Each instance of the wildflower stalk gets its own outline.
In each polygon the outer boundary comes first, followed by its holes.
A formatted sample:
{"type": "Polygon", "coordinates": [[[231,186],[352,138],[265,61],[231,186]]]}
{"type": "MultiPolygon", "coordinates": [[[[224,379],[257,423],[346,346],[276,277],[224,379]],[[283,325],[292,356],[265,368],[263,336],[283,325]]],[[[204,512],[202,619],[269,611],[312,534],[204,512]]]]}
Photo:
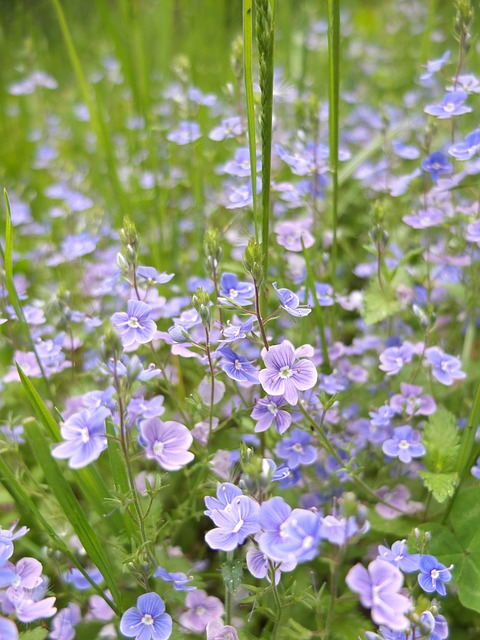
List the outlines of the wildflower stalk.
{"type": "Polygon", "coordinates": [[[255,115],[254,104],[253,79],[252,56],[253,27],[252,12],[252,0],[243,0],[243,51],[244,73],[248,136],[250,160],[252,200],[255,235],[256,242],[260,242],[260,222],[258,218],[257,193],[257,186],[256,182],[257,176],[256,147],[255,115]]]}
{"type": "Polygon", "coordinates": [[[334,560],[333,570],[331,575],[330,592],[330,599],[327,616],[325,627],[325,640],[330,640],[335,614],[335,607],[337,599],[340,570],[344,552],[344,547],[340,546],[337,554],[334,560]]]}
{"type": "Polygon", "coordinates": [[[313,298],[318,331],[320,336],[322,351],[322,357],[323,361],[322,366],[325,370],[331,370],[331,368],[329,360],[328,349],[323,318],[323,313],[319,303],[316,291],[314,276],[310,260],[302,237],[301,236],[302,249],[306,264],[307,272],[307,282],[313,298]]]}
{"type": "Polygon", "coordinates": [[[331,266],[332,282],[334,282],[336,274],[337,254],[338,198],[339,183],[338,174],[338,152],[339,130],[339,70],[340,34],[340,0],[328,0],[328,34],[329,100],[329,156],[330,170],[332,177],[332,216],[333,236],[331,254],[331,266]]]}
{"type": "Polygon", "coordinates": [[[272,636],[272,640],[276,640],[278,632],[280,628],[281,621],[283,609],[275,580],[275,567],[270,564],[270,577],[272,588],[274,598],[276,607],[276,616],[275,623],[273,629],[272,636]]]}
{"type": "Polygon", "coordinates": [[[274,27],[275,17],[275,0],[255,0],[256,16],[256,35],[259,58],[259,80],[261,95],[261,119],[262,161],[262,236],[263,266],[265,277],[268,272],[270,199],[271,154],[272,134],[273,98],[274,27]]]}
{"type": "Polygon", "coordinates": [[[464,430],[457,463],[456,470],[459,475],[461,484],[469,470],[469,464],[474,448],[476,431],[480,423],[480,380],[479,380],[467,424],[464,430]]]}
{"type": "MultiPolygon", "coordinates": [[[[226,625],[231,625],[232,615],[232,593],[228,585],[225,582],[225,611],[226,625]]],[[[234,557],[234,551],[227,551],[227,564],[232,564],[234,557]]]]}
{"type": "Polygon", "coordinates": [[[108,134],[105,121],[98,105],[92,97],[89,85],[86,78],[69,28],[61,5],[60,0],[52,0],[57,17],[71,63],[76,77],[83,100],[87,106],[92,124],[96,135],[99,142],[103,148],[113,190],[118,201],[119,208],[125,211],[129,210],[127,198],[125,193],[121,185],[117,170],[116,161],[111,136],[108,134]]]}
{"type": "Polygon", "coordinates": [[[259,292],[259,286],[256,280],[254,281],[255,293],[255,312],[258,322],[264,346],[267,351],[269,350],[269,346],[264,324],[261,313],[260,305],[259,292]]]}

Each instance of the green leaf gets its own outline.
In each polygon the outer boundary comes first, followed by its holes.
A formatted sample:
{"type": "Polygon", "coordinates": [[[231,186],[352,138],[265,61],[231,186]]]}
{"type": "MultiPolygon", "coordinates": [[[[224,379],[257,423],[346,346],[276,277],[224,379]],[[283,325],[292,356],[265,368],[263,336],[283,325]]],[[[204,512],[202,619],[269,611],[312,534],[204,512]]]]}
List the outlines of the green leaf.
{"type": "Polygon", "coordinates": [[[451,529],[438,523],[426,523],[419,526],[421,530],[430,532],[432,538],[426,553],[434,555],[447,567],[453,563],[452,576],[452,582],[458,584],[458,593],[459,599],[463,606],[480,612],[480,487],[474,486],[459,492],[450,514],[451,529]]]}
{"type": "Polygon", "coordinates": [[[401,308],[401,303],[396,297],[395,288],[390,284],[384,283],[383,289],[377,281],[371,281],[364,295],[364,303],[362,315],[366,324],[370,326],[382,321],[399,312],[401,308]]]}
{"type": "Polygon", "coordinates": [[[61,439],[60,430],[57,422],[46,406],[42,398],[34,386],[18,364],[16,364],[17,370],[23,387],[29,401],[35,413],[49,434],[51,439],[55,442],[59,442],[61,439]]]}
{"type": "Polygon", "coordinates": [[[243,574],[243,561],[238,559],[229,561],[222,564],[222,575],[225,587],[230,593],[235,594],[241,585],[243,574]]]}
{"type": "Polygon", "coordinates": [[[52,493],[61,507],[66,517],[73,528],[90,559],[102,574],[115,602],[121,608],[121,596],[107,556],[105,552],[105,545],[101,543],[92,527],[89,523],[83,510],[65,477],[57,462],[52,456],[49,446],[39,426],[35,423],[29,423],[27,432],[34,454],[42,469],[47,483],[52,493]]]}
{"type": "Polygon", "coordinates": [[[459,447],[459,431],[456,424],[456,419],[454,415],[441,406],[439,406],[436,412],[430,417],[424,429],[423,442],[426,448],[426,454],[423,460],[428,471],[440,474],[454,471],[459,447]]]}
{"type": "Polygon", "coordinates": [[[434,498],[440,503],[444,502],[449,497],[453,496],[458,478],[458,474],[456,472],[446,473],[441,473],[425,471],[419,471],[419,476],[423,479],[425,487],[432,493],[434,498]]]}
{"type": "Polygon", "coordinates": [[[34,628],[36,629],[31,629],[20,634],[20,640],[44,640],[47,636],[49,632],[48,629],[38,628],[34,628]]]}

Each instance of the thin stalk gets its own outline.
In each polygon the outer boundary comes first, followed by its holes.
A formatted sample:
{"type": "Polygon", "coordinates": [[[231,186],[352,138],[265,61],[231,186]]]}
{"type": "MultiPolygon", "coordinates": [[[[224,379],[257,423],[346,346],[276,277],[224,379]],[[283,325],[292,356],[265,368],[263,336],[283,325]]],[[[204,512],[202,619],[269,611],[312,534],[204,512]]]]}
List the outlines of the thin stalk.
{"type": "Polygon", "coordinates": [[[264,346],[267,351],[269,350],[269,346],[264,325],[261,314],[259,295],[259,289],[258,285],[256,281],[254,281],[255,289],[255,312],[259,325],[264,346]]]}
{"type": "Polygon", "coordinates": [[[328,349],[323,318],[323,312],[318,301],[315,285],[314,275],[306,248],[304,244],[303,238],[301,238],[302,248],[306,264],[308,288],[310,289],[314,302],[315,314],[317,322],[317,326],[320,336],[322,351],[322,357],[323,361],[322,366],[325,369],[331,370],[330,362],[329,361],[328,349]]]}
{"type": "Polygon", "coordinates": [[[339,79],[340,71],[339,64],[340,42],[340,0],[327,0],[328,4],[328,55],[329,77],[328,87],[329,91],[329,156],[330,170],[332,177],[332,215],[333,237],[331,255],[331,264],[332,282],[334,282],[336,274],[337,254],[338,199],[338,189],[339,185],[338,174],[339,108],[339,79]]]}
{"type": "Polygon", "coordinates": [[[255,0],[256,12],[256,32],[259,57],[261,101],[261,128],[262,150],[262,253],[265,278],[268,272],[269,244],[270,200],[272,128],[273,106],[274,39],[275,5],[275,0],[255,0]]]}
{"type": "Polygon", "coordinates": [[[480,380],[479,380],[467,424],[463,433],[456,469],[459,475],[461,484],[469,470],[468,463],[472,455],[474,447],[476,430],[480,423],[480,380]]]}
{"type": "Polygon", "coordinates": [[[271,567],[270,572],[270,576],[273,594],[276,606],[276,618],[272,634],[272,640],[276,640],[280,627],[283,609],[275,580],[275,567],[271,567]]]}
{"type": "Polygon", "coordinates": [[[208,326],[205,326],[206,346],[205,348],[209,366],[211,381],[210,385],[211,385],[210,401],[209,412],[209,430],[208,434],[210,439],[211,434],[213,426],[213,412],[215,389],[215,376],[210,347],[210,334],[208,326]]]}
{"type": "MultiPolygon", "coordinates": [[[[232,594],[230,590],[225,583],[225,609],[226,625],[231,625],[232,615],[232,594]]],[[[227,563],[232,564],[234,556],[234,551],[227,551],[227,563]]]]}
{"type": "Polygon", "coordinates": [[[344,551],[344,547],[340,546],[338,553],[334,560],[334,566],[331,578],[330,599],[325,628],[325,640],[330,640],[335,614],[335,606],[337,599],[341,563],[344,551]]]}
{"type": "Polygon", "coordinates": [[[82,98],[87,106],[95,133],[99,142],[103,148],[112,186],[118,200],[119,209],[125,211],[129,211],[126,195],[122,187],[117,173],[116,160],[110,136],[108,135],[105,122],[98,104],[92,98],[88,82],[85,75],[62,8],[59,0],[52,0],[71,63],[78,83],[82,98]]]}
{"type": "Polygon", "coordinates": [[[257,193],[257,186],[256,182],[257,178],[256,141],[255,118],[252,55],[253,27],[252,12],[253,14],[252,0],[243,0],[243,38],[245,91],[248,135],[251,173],[251,183],[253,214],[255,234],[255,240],[260,243],[260,222],[258,218],[257,193]]]}

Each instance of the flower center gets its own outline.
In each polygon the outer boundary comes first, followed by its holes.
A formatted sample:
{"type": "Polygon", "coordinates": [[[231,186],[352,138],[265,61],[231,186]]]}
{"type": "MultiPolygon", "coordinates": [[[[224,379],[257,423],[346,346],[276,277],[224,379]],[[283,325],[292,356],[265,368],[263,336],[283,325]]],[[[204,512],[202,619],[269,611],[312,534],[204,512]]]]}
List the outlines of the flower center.
{"type": "Polygon", "coordinates": [[[446,371],[447,369],[447,362],[443,361],[442,361],[440,365],[440,368],[442,371],[446,371]]]}
{"type": "Polygon", "coordinates": [[[235,298],[238,296],[238,291],[236,289],[232,288],[229,291],[229,297],[234,299],[235,298]]]}
{"type": "Polygon", "coordinates": [[[292,450],[299,453],[303,452],[303,448],[301,444],[300,443],[296,443],[292,446],[292,450]]]}
{"type": "Polygon", "coordinates": [[[276,416],[277,415],[279,410],[276,404],[272,402],[268,405],[268,409],[270,413],[274,416],[276,416]]]}
{"type": "Polygon", "coordinates": [[[235,526],[233,530],[234,533],[236,533],[240,530],[244,523],[245,522],[241,519],[240,519],[235,526]]]}
{"type": "Polygon", "coordinates": [[[164,443],[160,441],[156,441],[153,447],[153,451],[155,455],[160,455],[163,453],[164,447],[164,443]]]}
{"type": "Polygon", "coordinates": [[[142,621],[142,624],[147,625],[153,625],[154,621],[153,617],[149,614],[144,614],[141,621],[142,621]]]}
{"type": "Polygon", "coordinates": [[[438,570],[437,569],[433,569],[430,574],[432,581],[436,581],[439,578],[440,574],[438,570]]]}
{"type": "Polygon", "coordinates": [[[293,374],[293,370],[288,366],[283,366],[285,367],[281,367],[279,371],[279,374],[282,379],[286,379],[291,377],[293,374]]]}
{"type": "Polygon", "coordinates": [[[83,443],[88,443],[90,439],[89,429],[86,427],[80,429],[81,439],[83,443]]]}
{"type": "Polygon", "coordinates": [[[237,358],[234,363],[234,366],[236,370],[241,370],[242,368],[242,364],[237,358]]]}
{"type": "Polygon", "coordinates": [[[134,328],[138,328],[140,325],[137,317],[132,317],[128,320],[127,324],[129,327],[134,328]]]}
{"type": "Polygon", "coordinates": [[[400,449],[408,449],[409,447],[409,442],[405,440],[401,440],[398,445],[400,449]]]}
{"type": "Polygon", "coordinates": [[[444,106],[444,111],[448,113],[450,113],[454,111],[456,106],[455,104],[450,102],[451,103],[446,103],[444,106]]]}
{"type": "Polygon", "coordinates": [[[205,607],[201,605],[195,608],[195,612],[198,616],[202,616],[205,615],[206,611],[205,607]]]}

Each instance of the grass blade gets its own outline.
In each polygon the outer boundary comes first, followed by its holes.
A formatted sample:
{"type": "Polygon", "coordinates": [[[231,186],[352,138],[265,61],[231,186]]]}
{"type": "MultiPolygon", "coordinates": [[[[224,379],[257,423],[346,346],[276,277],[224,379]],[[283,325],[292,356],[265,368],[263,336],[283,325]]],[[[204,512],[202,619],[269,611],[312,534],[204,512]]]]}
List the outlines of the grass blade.
{"type": "Polygon", "coordinates": [[[106,596],[102,587],[94,583],[76,557],[70,550],[54,529],[44,517],[33,500],[28,493],[17,480],[6,463],[4,457],[0,455],[0,481],[18,505],[20,505],[20,510],[28,512],[35,520],[38,525],[46,532],[57,547],[82,574],[97,592],[119,616],[121,612],[121,607],[119,607],[106,596]]]}
{"type": "Polygon", "coordinates": [[[332,283],[334,284],[336,276],[337,253],[338,197],[339,184],[338,177],[338,154],[339,132],[339,80],[340,70],[339,66],[340,50],[340,0],[328,0],[328,55],[329,77],[328,89],[329,101],[329,160],[332,179],[332,215],[333,237],[331,255],[331,265],[332,283]]]}
{"type": "Polygon", "coordinates": [[[89,523],[82,508],[74,494],[70,485],[65,478],[64,473],[52,455],[49,447],[40,428],[37,423],[31,423],[28,427],[28,436],[34,454],[44,474],[47,483],[50,489],[78,537],[92,563],[99,569],[102,574],[115,602],[121,608],[121,596],[107,556],[105,550],[92,527],[89,523]]]}

